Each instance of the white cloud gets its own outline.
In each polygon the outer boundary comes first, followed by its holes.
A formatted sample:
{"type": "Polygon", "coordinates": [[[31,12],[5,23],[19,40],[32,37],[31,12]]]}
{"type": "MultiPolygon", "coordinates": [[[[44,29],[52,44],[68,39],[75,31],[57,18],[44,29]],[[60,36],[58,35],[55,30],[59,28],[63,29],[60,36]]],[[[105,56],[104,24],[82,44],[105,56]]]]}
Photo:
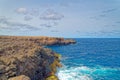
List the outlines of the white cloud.
{"type": "Polygon", "coordinates": [[[39,25],[43,27],[48,27],[48,28],[57,26],[58,24],[58,22],[50,22],[41,24],[39,25]]]}
{"type": "Polygon", "coordinates": [[[28,12],[29,11],[25,8],[21,8],[23,7],[16,9],[16,12],[22,14],[27,14],[28,12]]]}
{"type": "Polygon", "coordinates": [[[51,32],[56,33],[60,31],[57,30],[51,30],[51,32]]]}
{"type": "Polygon", "coordinates": [[[54,11],[55,10],[47,9],[40,17],[40,19],[47,20],[60,20],[65,16],[61,14],[54,11]]]}
{"type": "Polygon", "coordinates": [[[48,27],[49,28],[53,26],[50,24],[41,24],[40,26],[44,27],[48,27]]]}
{"type": "Polygon", "coordinates": [[[35,16],[39,16],[39,9],[34,9],[22,8],[22,7],[15,10],[15,11],[20,14],[27,15],[35,16]]]}
{"type": "Polygon", "coordinates": [[[99,20],[100,18],[104,18],[108,17],[109,14],[117,10],[117,8],[110,8],[112,9],[108,9],[103,11],[98,15],[91,17],[89,18],[92,19],[99,20]]]}
{"type": "Polygon", "coordinates": [[[24,19],[25,21],[29,21],[33,19],[31,16],[25,16],[24,19]]]}
{"type": "Polygon", "coordinates": [[[39,9],[32,9],[28,11],[29,13],[29,15],[34,16],[39,16],[39,9]]]}
{"type": "Polygon", "coordinates": [[[5,17],[0,17],[0,29],[11,30],[39,30],[41,29],[34,26],[27,24],[16,22],[14,22],[5,17]]]}
{"type": "Polygon", "coordinates": [[[34,18],[39,16],[39,9],[34,9],[22,8],[23,7],[16,9],[15,12],[19,14],[22,14],[24,16],[24,20],[27,21],[29,21],[33,19],[34,18]]]}
{"type": "Polygon", "coordinates": [[[117,8],[111,8],[113,9],[109,9],[101,12],[105,13],[109,13],[117,10],[117,8]]]}

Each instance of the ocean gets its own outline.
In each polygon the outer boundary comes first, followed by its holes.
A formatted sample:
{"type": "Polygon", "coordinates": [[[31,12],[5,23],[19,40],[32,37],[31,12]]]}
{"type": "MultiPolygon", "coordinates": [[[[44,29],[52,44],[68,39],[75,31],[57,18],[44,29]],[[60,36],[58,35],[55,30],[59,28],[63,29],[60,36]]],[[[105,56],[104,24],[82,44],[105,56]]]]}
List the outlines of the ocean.
{"type": "Polygon", "coordinates": [[[63,65],[63,67],[58,70],[57,76],[58,76],[60,80],[120,80],[120,38],[81,38],[77,39],[73,39],[77,41],[77,42],[78,43],[64,46],[50,46],[54,51],[60,53],[62,55],[61,62],[63,65]]]}

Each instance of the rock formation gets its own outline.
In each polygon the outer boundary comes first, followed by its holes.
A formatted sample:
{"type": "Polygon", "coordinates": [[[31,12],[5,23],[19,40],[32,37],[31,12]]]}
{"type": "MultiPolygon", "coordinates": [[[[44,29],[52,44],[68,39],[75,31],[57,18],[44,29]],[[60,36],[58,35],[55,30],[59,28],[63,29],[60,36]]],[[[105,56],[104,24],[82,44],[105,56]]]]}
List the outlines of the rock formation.
{"type": "Polygon", "coordinates": [[[62,65],[60,63],[60,54],[58,54],[51,50],[52,49],[45,48],[42,46],[55,45],[65,45],[75,43],[75,41],[73,40],[67,40],[62,38],[44,37],[40,37],[20,36],[0,36],[0,80],[58,80],[57,76],[55,75],[57,71],[56,67],[61,67],[62,65]]]}
{"type": "Polygon", "coordinates": [[[30,80],[30,78],[24,75],[22,75],[8,79],[9,80],[30,80]]]}

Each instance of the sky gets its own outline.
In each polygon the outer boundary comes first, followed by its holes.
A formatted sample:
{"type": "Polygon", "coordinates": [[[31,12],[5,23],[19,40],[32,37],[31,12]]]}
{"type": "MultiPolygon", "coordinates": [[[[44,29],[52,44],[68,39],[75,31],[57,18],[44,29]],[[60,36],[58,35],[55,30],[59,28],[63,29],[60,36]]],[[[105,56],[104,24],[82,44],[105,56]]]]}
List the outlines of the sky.
{"type": "Polygon", "coordinates": [[[7,35],[26,36],[51,36],[56,37],[75,38],[120,38],[120,0],[0,0],[0,35],[7,35]]]}

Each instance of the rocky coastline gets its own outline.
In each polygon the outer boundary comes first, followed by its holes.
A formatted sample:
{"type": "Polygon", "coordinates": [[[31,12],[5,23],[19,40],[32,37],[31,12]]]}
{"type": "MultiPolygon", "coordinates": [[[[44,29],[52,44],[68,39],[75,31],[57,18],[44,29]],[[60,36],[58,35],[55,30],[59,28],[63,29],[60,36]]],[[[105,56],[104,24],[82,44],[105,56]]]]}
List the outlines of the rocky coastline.
{"type": "Polygon", "coordinates": [[[60,59],[61,55],[55,52],[50,49],[44,47],[42,46],[59,45],[67,45],[77,43],[74,40],[61,38],[49,37],[30,36],[0,36],[0,80],[59,80],[56,75],[57,69],[57,67],[62,67],[62,65],[60,63],[60,59]]]}

